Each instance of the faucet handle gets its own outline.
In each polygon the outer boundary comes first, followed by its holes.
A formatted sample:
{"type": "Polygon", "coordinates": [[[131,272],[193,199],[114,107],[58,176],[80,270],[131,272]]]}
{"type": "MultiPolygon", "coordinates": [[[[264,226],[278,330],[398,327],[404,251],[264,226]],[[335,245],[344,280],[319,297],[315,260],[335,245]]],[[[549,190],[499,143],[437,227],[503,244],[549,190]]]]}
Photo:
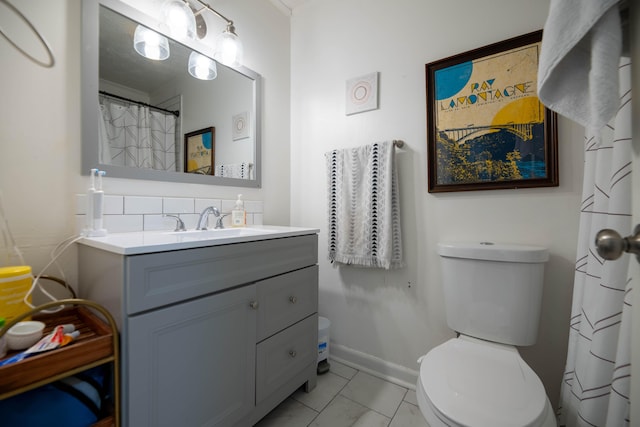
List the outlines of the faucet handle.
{"type": "Polygon", "coordinates": [[[225,213],[223,214],[219,214],[216,219],[216,224],[215,229],[223,229],[224,227],[224,226],[222,222],[223,218],[229,215],[229,213],[225,213]]]}
{"type": "Polygon", "coordinates": [[[174,231],[186,231],[186,228],[184,223],[180,217],[176,215],[166,214],[165,213],[164,217],[171,217],[175,219],[176,219],[176,227],[174,231]]]}

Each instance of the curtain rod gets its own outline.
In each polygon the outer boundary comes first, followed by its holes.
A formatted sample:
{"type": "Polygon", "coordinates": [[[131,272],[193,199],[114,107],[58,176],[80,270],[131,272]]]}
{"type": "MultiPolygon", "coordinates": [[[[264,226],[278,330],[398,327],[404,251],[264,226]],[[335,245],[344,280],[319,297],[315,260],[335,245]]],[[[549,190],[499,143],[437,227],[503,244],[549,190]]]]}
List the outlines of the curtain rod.
{"type": "Polygon", "coordinates": [[[180,116],[180,111],[174,111],[155,106],[142,102],[131,99],[103,91],[99,91],[99,95],[100,94],[121,100],[132,103],[151,108],[161,111],[169,113],[178,117],[180,116]]]}

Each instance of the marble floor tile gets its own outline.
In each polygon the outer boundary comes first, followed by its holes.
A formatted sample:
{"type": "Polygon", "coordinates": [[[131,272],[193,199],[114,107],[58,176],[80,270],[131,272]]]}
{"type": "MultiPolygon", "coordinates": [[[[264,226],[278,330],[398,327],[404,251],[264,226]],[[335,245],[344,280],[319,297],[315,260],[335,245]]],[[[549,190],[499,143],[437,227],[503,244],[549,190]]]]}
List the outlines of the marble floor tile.
{"type": "Polygon", "coordinates": [[[408,391],[403,400],[416,406],[418,405],[417,398],[417,396],[415,390],[408,390],[408,391]]]}
{"type": "Polygon", "coordinates": [[[330,359],[329,361],[330,367],[330,372],[340,376],[347,379],[352,379],[358,371],[355,369],[334,360],[330,359]]]}
{"type": "Polygon", "coordinates": [[[349,382],[342,390],[340,394],[348,398],[388,417],[392,418],[407,392],[407,389],[360,371],[349,382]]]}
{"type": "Polygon", "coordinates": [[[303,404],[318,412],[322,411],[329,403],[343,388],[347,384],[348,380],[330,372],[318,376],[317,386],[309,393],[297,389],[292,398],[303,404]]]}
{"type": "Polygon", "coordinates": [[[350,400],[338,394],[331,402],[310,425],[310,427],[388,427],[390,419],[356,402],[350,400]]]}
{"type": "Polygon", "coordinates": [[[400,405],[389,427],[429,427],[429,425],[423,416],[418,407],[405,401],[403,401],[400,405]]]}
{"type": "Polygon", "coordinates": [[[283,402],[259,422],[254,427],[306,427],[317,417],[318,413],[310,408],[295,400],[290,397],[283,402]]]}

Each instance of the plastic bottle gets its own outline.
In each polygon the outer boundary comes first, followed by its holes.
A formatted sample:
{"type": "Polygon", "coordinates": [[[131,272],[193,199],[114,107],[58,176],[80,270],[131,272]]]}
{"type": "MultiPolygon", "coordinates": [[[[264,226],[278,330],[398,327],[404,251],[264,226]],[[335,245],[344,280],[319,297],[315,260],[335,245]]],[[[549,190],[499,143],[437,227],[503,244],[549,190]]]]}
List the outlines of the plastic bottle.
{"type": "Polygon", "coordinates": [[[231,223],[232,227],[242,227],[246,226],[246,212],[244,208],[244,203],[242,199],[242,194],[239,194],[234,208],[231,213],[231,223]]]}

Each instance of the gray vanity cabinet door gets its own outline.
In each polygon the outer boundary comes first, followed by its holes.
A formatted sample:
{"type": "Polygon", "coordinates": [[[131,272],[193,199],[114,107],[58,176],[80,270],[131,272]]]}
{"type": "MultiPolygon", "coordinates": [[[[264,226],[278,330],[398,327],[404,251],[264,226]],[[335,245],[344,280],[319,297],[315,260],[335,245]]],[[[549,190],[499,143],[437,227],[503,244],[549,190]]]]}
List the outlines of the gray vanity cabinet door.
{"type": "Polygon", "coordinates": [[[254,408],[256,321],[256,310],[250,307],[256,299],[256,285],[250,285],[238,289],[186,302],[148,313],[130,317],[128,321],[129,342],[128,367],[128,425],[132,427],[221,426],[231,426],[254,408]]]}

